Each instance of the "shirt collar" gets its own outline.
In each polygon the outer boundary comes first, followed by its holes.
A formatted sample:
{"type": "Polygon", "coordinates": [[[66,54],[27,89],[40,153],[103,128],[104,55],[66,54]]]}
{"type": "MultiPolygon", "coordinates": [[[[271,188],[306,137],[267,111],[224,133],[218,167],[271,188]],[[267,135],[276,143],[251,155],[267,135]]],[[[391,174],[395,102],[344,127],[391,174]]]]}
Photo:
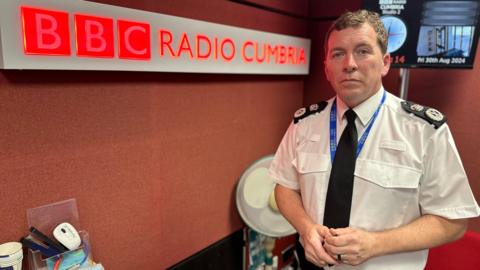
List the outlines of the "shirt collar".
{"type": "MultiPolygon", "coordinates": [[[[364,126],[366,126],[375,112],[377,108],[381,101],[384,91],[383,85],[376,93],[360,104],[353,108],[360,122],[364,126]]],[[[341,99],[337,97],[336,99],[337,105],[337,116],[339,119],[343,119],[344,114],[349,108],[341,99]]]]}

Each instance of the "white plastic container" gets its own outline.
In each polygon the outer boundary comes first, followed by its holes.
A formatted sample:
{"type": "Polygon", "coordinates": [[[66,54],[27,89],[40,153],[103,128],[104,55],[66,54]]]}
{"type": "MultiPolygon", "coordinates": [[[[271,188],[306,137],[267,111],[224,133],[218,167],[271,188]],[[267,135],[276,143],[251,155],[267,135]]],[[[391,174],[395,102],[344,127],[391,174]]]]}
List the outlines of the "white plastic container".
{"type": "Polygon", "coordinates": [[[18,242],[9,242],[0,245],[0,270],[21,270],[22,268],[23,252],[22,248],[22,244],[18,242]]]}

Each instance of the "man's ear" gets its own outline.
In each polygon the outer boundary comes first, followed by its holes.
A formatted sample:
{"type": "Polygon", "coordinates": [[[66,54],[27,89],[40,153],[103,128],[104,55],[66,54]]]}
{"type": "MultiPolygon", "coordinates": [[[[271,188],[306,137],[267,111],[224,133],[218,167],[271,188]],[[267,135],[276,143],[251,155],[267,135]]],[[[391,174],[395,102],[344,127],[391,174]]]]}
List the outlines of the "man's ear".
{"type": "Polygon", "coordinates": [[[389,53],[386,53],[383,57],[383,68],[381,73],[382,77],[386,76],[388,74],[391,64],[391,57],[389,53]]]}

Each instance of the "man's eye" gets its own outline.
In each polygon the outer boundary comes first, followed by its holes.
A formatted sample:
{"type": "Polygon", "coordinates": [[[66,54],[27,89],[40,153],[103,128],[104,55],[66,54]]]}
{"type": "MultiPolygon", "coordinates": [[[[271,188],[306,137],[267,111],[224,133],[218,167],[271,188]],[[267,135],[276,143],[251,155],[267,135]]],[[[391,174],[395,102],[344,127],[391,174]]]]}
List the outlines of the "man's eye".
{"type": "Polygon", "coordinates": [[[332,54],[332,58],[338,58],[342,56],[343,54],[341,52],[337,52],[332,54]]]}
{"type": "Polygon", "coordinates": [[[361,49],[357,52],[361,55],[364,55],[369,54],[369,50],[365,49],[361,49]]]}

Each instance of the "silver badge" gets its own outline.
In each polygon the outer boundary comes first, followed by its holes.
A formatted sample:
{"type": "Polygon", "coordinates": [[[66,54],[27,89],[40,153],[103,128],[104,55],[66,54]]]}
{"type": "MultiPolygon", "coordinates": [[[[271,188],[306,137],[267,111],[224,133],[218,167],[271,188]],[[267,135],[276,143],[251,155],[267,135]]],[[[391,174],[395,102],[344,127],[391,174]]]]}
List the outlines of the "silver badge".
{"type": "Polygon", "coordinates": [[[310,105],[309,109],[310,111],[314,111],[318,110],[319,107],[318,104],[314,104],[310,105]]]}
{"type": "Polygon", "coordinates": [[[306,107],[305,109],[304,107],[299,109],[295,112],[294,117],[297,118],[303,116],[306,112],[306,107]]]}
{"type": "Polygon", "coordinates": [[[419,112],[424,110],[424,106],[417,104],[412,104],[410,107],[411,110],[413,111],[417,111],[419,112]]]}
{"type": "Polygon", "coordinates": [[[435,109],[430,108],[426,110],[425,113],[428,118],[435,121],[442,121],[444,118],[443,114],[437,110],[435,109]]]}

